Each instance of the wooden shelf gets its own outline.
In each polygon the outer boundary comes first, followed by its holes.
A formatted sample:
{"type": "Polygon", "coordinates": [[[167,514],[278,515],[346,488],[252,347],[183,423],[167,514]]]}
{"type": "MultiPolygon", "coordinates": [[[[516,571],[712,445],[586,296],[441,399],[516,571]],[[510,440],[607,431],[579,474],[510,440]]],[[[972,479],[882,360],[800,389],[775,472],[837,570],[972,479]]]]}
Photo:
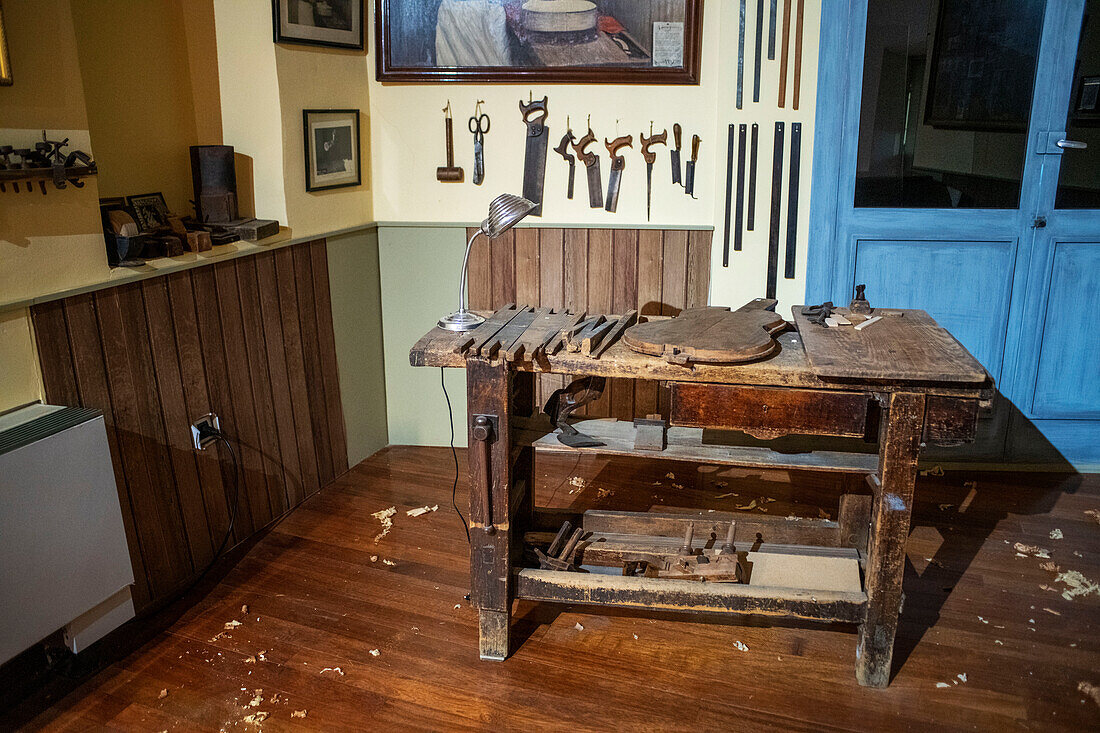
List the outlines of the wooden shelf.
{"type": "Polygon", "coordinates": [[[570,453],[576,452],[644,457],[691,462],[738,466],[759,466],[782,469],[798,469],[856,473],[874,473],[878,467],[878,454],[820,450],[792,453],[783,453],[764,447],[709,444],[703,442],[703,430],[699,428],[669,428],[666,450],[660,451],[634,449],[634,426],[631,422],[612,420],[594,419],[575,423],[576,429],[606,444],[592,448],[572,448],[559,442],[554,431],[531,442],[536,451],[570,453]]]}

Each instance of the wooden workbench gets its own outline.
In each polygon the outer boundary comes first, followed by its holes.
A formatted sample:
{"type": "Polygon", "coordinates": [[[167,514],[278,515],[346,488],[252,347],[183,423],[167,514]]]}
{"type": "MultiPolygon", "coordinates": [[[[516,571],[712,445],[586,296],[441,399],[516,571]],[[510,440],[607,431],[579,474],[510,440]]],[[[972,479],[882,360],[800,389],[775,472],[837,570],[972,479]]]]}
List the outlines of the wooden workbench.
{"type": "Polygon", "coordinates": [[[889,680],[894,638],[902,601],[902,579],[919,452],[927,444],[953,445],[973,440],[979,411],[992,399],[992,381],[972,356],[922,311],[885,311],[883,320],[857,332],[850,327],[824,329],[796,316],[798,330],[779,335],[780,351],[767,360],[739,365],[678,364],[632,351],[619,339],[595,358],[563,348],[531,348],[548,340],[534,324],[551,321],[552,312],[521,307],[503,309],[473,337],[433,328],[410,350],[411,365],[467,369],[471,539],[471,600],[480,612],[480,657],[499,661],[508,657],[511,606],[514,599],[612,605],[659,611],[751,614],[859,624],[855,671],[860,684],[884,688],[889,680]],[[540,569],[525,561],[525,549],[548,542],[562,517],[537,511],[532,503],[535,452],[573,450],[633,455],[712,464],[840,471],[865,475],[872,495],[844,495],[837,521],[752,514],[587,512],[581,523],[586,535],[572,560],[588,566],[673,555],[688,522],[706,546],[697,554],[714,557],[732,521],[738,554],[759,548],[858,563],[856,587],[804,589],[747,582],[727,583],[540,569]],[[603,441],[604,446],[578,449],[561,445],[534,401],[536,373],[660,380],[671,390],[667,447],[660,451],[634,448],[635,425],[627,422],[587,421],[581,430],[603,441]],[[791,453],[711,441],[712,431],[738,431],[764,439],[793,434],[861,439],[878,445],[878,453],[836,451],[791,453]],[[526,337],[522,321],[533,324],[526,337]]]}

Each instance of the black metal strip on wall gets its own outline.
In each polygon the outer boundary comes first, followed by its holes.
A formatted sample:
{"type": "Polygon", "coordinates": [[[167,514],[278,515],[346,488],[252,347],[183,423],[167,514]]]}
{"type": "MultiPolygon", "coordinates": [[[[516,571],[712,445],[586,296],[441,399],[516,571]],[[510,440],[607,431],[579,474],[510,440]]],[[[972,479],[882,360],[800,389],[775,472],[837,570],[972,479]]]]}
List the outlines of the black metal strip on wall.
{"type": "Polygon", "coordinates": [[[756,15],[756,29],[754,63],[754,82],[753,103],[759,103],[760,98],[761,67],[763,51],[763,31],[764,9],[764,0],[757,0],[756,15]]]}
{"type": "Polygon", "coordinates": [[[757,123],[753,123],[751,127],[750,161],[749,168],[748,194],[747,231],[754,231],[755,225],[757,169],[758,149],[759,127],[757,123]]]}
{"type": "Polygon", "coordinates": [[[742,123],[739,127],[738,134],[738,152],[737,173],[735,231],[734,246],[735,251],[741,251],[743,243],[743,231],[745,182],[746,144],[747,125],[742,123]]]}
{"type": "Polygon", "coordinates": [[[733,161],[735,141],[735,124],[730,124],[728,128],[728,143],[726,189],[723,244],[723,267],[729,267],[729,254],[731,227],[731,216],[733,179],[733,161]]]}
{"type": "Polygon", "coordinates": [[[771,210],[766,290],[766,298],[776,298],[776,288],[779,248],[782,183],[783,150],[784,142],[784,123],[778,120],[775,125],[773,156],[771,210]]]}
{"type": "Polygon", "coordinates": [[[791,127],[787,219],[787,225],[784,278],[789,279],[795,278],[799,184],[801,133],[801,123],[794,122],[791,127]]]}

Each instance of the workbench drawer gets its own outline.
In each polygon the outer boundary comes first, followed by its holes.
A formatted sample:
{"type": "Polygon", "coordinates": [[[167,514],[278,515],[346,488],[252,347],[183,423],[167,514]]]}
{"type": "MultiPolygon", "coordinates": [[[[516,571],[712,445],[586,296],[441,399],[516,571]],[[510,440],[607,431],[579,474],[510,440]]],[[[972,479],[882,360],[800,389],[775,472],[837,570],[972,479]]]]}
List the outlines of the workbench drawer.
{"type": "Polygon", "coordinates": [[[791,434],[865,437],[872,403],[871,393],[738,386],[717,384],[676,382],[671,385],[671,407],[670,424],[677,426],[725,429],[742,431],[756,437],[765,439],[791,434]]]}

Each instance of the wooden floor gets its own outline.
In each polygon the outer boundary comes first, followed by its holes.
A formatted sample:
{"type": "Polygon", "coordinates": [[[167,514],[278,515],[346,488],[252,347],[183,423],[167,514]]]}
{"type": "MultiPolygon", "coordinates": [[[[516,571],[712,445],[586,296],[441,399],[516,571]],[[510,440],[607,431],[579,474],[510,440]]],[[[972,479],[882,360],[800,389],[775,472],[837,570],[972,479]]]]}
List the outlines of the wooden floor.
{"type": "MultiPolygon", "coordinates": [[[[995,473],[921,477],[905,576],[906,599],[895,657],[894,678],[888,690],[860,689],[852,673],[856,639],[853,627],[779,625],[755,618],[707,623],[691,617],[659,617],[601,609],[517,605],[513,657],[501,664],[477,660],[476,615],[467,604],[467,557],[462,528],[449,505],[453,466],[449,450],[397,447],[382,451],[306,502],[265,537],[205,595],[139,649],[51,700],[42,693],[8,712],[8,726],[55,730],[377,730],[381,729],[604,730],[1096,730],[1100,725],[1100,587],[1073,585],[1076,571],[1089,583],[1100,580],[1100,519],[1100,476],[995,473]],[[398,508],[388,535],[372,513],[392,506],[398,508]],[[410,518],[405,510],[439,504],[438,511],[410,518]],[[1015,543],[1040,547],[1018,553],[1015,543]]],[[[777,471],[699,471],[687,464],[561,457],[540,459],[539,505],[636,509],[675,505],[730,509],[758,500],[771,514],[834,515],[844,478],[777,471]]]]}

